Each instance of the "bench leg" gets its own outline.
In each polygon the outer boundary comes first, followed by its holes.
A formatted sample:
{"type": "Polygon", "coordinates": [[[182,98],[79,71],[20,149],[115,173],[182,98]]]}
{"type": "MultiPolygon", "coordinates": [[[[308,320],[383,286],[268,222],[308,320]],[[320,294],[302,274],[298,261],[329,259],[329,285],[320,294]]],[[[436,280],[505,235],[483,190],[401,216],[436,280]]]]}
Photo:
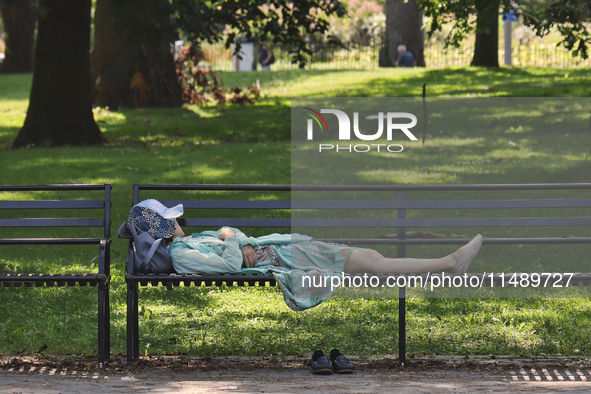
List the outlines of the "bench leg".
{"type": "Polygon", "coordinates": [[[405,300],[406,302],[405,293],[405,287],[399,287],[399,357],[400,365],[404,366],[406,362],[406,309],[405,300]]]}
{"type": "Polygon", "coordinates": [[[127,294],[127,360],[128,364],[132,364],[133,361],[139,359],[139,340],[138,317],[138,286],[136,282],[131,282],[126,286],[128,287],[127,294]]]}
{"type": "Polygon", "coordinates": [[[111,339],[110,320],[110,261],[111,263],[110,254],[110,245],[106,250],[106,266],[109,267],[106,272],[107,276],[107,282],[105,285],[105,327],[104,325],[105,335],[104,339],[105,343],[105,359],[106,361],[110,360],[110,352],[111,344],[110,337],[111,339]]]}
{"type": "Polygon", "coordinates": [[[105,303],[104,310],[105,308],[104,325],[104,341],[105,357],[105,361],[110,361],[110,347],[111,343],[110,338],[110,283],[105,283],[105,303]]]}
{"type": "MultiPolygon", "coordinates": [[[[400,365],[404,366],[406,362],[406,287],[399,287],[399,357],[400,365]]],[[[406,258],[406,245],[397,245],[397,258],[406,258]]],[[[406,239],[406,227],[398,227],[397,230],[398,239],[402,240],[406,239]]],[[[397,219],[406,219],[406,209],[397,209],[397,219]]],[[[402,201],[406,200],[406,191],[399,191],[397,194],[397,200],[402,201]]]]}
{"type": "Polygon", "coordinates": [[[105,291],[106,283],[99,283],[98,286],[98,361],[100,369],[104,366],[105,356],[105,320],[106,308],[105,303],[106,299],[105,295],[105,291]]]}
{"type": "Polygon", "coordinates": [[[140,354],[139,347],[139,310],[138,289],[139,285],[136,282],[134,285],[134,293],[133,291],[134,301],[133,303],[134,307],[133,311],[134,325],[134,359],[139,361],[139,352],[140,354]]]}

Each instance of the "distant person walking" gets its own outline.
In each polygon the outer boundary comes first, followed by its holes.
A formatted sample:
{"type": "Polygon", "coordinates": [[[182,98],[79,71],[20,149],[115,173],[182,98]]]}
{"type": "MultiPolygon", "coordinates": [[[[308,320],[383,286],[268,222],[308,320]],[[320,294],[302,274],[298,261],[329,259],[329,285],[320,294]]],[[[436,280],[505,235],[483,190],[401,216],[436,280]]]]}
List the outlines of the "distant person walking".
{"type": "Polygon", "coordinates": [[[269,71],[271,70],[271,66],[275,61],[275,60],[274,56],[270,49],[268,49],[266,45],[263,45],[259,44],[260,60],[261,66],[261,70],[264,71],[269,71]]]}
{"type": "Polygon", "coordinates": [[[400,67],[412,67],[416,66],[416,62],[412,53],[408,51],[405,45],[399,45],[397,49],[399,54],[399,56],[395,63],[395,66],[400,67]]]}

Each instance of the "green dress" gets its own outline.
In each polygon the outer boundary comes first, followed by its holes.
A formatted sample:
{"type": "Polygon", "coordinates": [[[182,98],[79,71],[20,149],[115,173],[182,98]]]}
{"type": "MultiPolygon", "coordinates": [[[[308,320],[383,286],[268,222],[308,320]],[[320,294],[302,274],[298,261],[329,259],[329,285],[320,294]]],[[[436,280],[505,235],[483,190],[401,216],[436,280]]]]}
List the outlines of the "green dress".
{"type": "Polygon", "coordinates": [[[345,245],[319,242],[305,235],[295,234],[272,234],[256,238],[248,237],[238,229],[231,228],[237,236],[223,240],[219,239],[220,231],[206,231],[181,238],[177,238],[168,247],[176,271],[180,274],[250,274],[273,275],[276,280],[288,307],[295,311],[305,310],[318,305],[330,297],[334,291],[331,285],[330,277],[336,276],[341,277],[346,263],[353,249],[345,245]],[[241,248],[246,245],[251,245],[256,250],[257,262],[254,268],[244,268],[241,248]]]}

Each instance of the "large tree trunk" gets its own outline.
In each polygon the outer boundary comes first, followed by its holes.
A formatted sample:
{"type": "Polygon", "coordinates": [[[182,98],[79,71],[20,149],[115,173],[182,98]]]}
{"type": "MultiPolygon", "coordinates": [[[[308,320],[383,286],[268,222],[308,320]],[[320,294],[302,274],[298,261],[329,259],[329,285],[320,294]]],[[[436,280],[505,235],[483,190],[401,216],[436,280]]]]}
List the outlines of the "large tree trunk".
{"type": "Polygon", "coordinates": [[[97,0],[95,16],[95,36],[92,54],[91,75],[94,86],[94,101],[96,105],[116,109],[121,105],[128,107],[149,106],[153,107],[182,105],[182,90],[177,76],[173,57],[169,43],[160,41],[151,45],[148,40],[135,36],[137,31],[128,26],[142,25],[145,30],[151,29],[150,18],[145,14],[134,13],[114,0],[97,0]]]}
{"type": "Polygon", "coordinates": [[[477,28],[474,53],[473,59],[471,63],[472,66],[493,67],[499,67],[498,58],[498,27],[500,0],[483,0],[477,3],[477,28]]]}
{"type": "Polygon", "coordinates": [[[37,19],[37,12],[33,10],[32,6],[33,0],[16,0],[9,6],[0,6],[0,10],[6,35],[6,49],[5,58],[0,67],[0,73],[27,73],[33,71],[34,59],[34,36],[37,19]]]}
{"type": "Polygon", "coordinates": [[[90,20],[91,0],[41,0],[40,5],[44,11],[39,20],[33,80],[28,111],[24,124],[13,144],[13,148],[32,146],[50,146],[100,144],[107,141],[94,121],[91,104],[89,66],[90,20]]]}
{"type": "Polygon", "coordinates": [[[422,22],[423,14],[417,5],[416,0],[410,0],[405,3],[404,0],[386,0],[386,30],[384,43],[380,56],[380,66],[385,67],[393,67],[398,57],[397,47],[402,44],[406,46],[408,51],[412,53],[416,61],[418,66],[425,67],[424,52],[424,37],[422,29],[422,22]]]}

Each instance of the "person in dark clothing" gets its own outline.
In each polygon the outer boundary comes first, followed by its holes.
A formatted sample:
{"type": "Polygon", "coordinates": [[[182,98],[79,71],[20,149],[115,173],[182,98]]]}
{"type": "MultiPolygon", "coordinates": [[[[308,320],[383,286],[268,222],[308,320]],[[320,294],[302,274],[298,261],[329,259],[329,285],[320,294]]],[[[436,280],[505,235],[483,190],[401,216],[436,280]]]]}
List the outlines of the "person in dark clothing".
{"type": "Polygon", "coordinates": [[[412,67],[416,66],[416,62],[411,52],[407,51],[407,49],[405,45],[399,45],[397,49],[399,54],[399,56],[395,63],[395,66],[400,67],[412,67]]]}
{"type": "Polygon", "coordinates": [[[272,52],[268,49],[266,45],[260,45],[259,43],[259,50],[261,69],[263,71],[270,71],[271,69],[271,65],[274,61],[272,52]]]}

